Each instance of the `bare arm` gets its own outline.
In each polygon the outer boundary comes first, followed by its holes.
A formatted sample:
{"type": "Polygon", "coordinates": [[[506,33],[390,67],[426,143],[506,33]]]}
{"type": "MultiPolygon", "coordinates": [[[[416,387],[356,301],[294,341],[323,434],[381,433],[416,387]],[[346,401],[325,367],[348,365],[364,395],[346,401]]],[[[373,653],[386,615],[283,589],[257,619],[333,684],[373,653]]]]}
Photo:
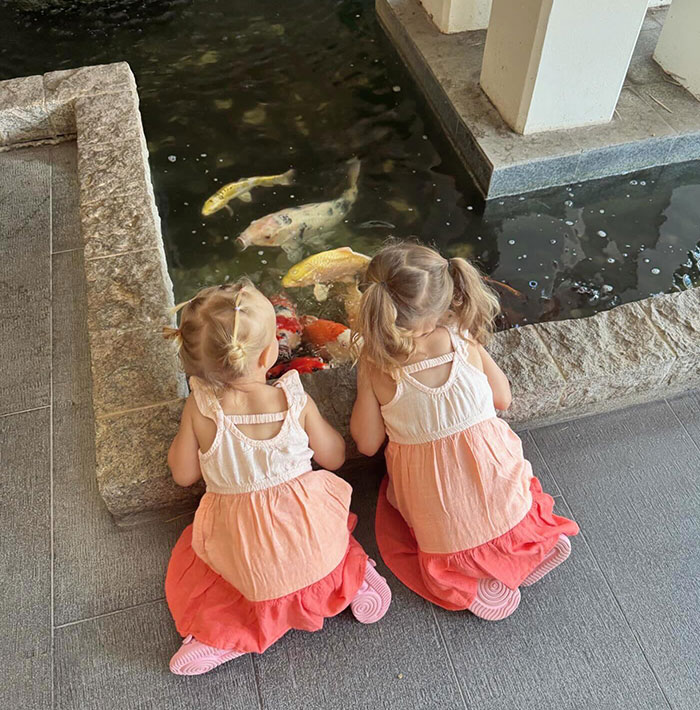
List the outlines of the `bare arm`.
{"type": "Polygon", "coordinates": [[[493,393],[494,406],[497,410],[504,411],[508,409],[511,403],[512,399],[509,381],[503,372],[491,357],[482,345],[478,344],[478,350],[482,364],[483,370],[486,375],[493,393]]]}
{"type": "Polygon", "coordinates": [[[342,436],[322,416],[314,400],[307,394],[307,403],[303,411],[303,426],[309,438],[310,447],[314,452],[314,460],[325,469],[335,470],[341,467],[345,460],[345,442],[342,436]]]}
{"type": "Polygon", "coordinates": [[[193,422],[196,406],[193,396],[189,396],[183,410],[179,429],[170,447],[168,454],[168,462],[174,481],[179,485],[184,487],[192,485],[202,477],[198,456],[199,446],[195,433],[193,422]]]}
{"type": "Polygon", "coordinates": [[[360,361],[358,366],[357,383],[357,396],[353,408],[350,423],[350,431],[359,451],[366,456],[373,456],[380,449],[386,437],[386,432],[383,418],[381,414],[380,405],[372,386],[370,369],[360,361]]]}

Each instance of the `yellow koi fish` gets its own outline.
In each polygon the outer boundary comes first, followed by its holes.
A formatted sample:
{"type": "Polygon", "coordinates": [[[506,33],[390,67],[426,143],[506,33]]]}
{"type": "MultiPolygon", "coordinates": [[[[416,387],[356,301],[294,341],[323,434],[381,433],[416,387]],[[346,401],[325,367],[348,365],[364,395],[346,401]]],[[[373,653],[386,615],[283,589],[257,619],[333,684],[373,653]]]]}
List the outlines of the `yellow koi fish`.
{"type": "Polygon", "coordinates": [[[282,280],[282,287],[287,288],[293,288],[314,285],[314,294],[319,301],[326,299],[328,292],[327,284],[342,282],[347,283],[353,281],[356,275],[365,269],[371,260],[368,256],[355,252],[349,246],[322,252],[312,255],[291,267],[282,280]]]}
{"type": "Polygon", "coordinates": [[[294,170],[290,168],[287,172],[278,175],[253,177],[241,179],[235,182],[228,183],[207,199],[202,208],[201,212],[202,216],[208,216],[224,208],[233,214],[228,204],[232,199],[238,199],[244,202],[250,202],[252,198],[250,192],[255,187],[287,186],[293,184],[294,170]]]}

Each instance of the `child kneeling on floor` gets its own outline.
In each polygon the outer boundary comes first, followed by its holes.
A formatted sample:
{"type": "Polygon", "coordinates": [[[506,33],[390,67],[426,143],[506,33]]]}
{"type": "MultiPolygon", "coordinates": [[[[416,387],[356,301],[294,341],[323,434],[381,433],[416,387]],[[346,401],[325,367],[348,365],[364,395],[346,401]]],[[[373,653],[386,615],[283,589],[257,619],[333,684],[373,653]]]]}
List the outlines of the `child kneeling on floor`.
{"type": "Polygon", "coordinates": [[[521,440],[495,412],[510,405],[509,381],[483,347],[499,305],[475,268],[462,258],[445,259],[433,249],[413,243],[398,243],[382,249],[368,264],[358,326],[363,342],[359,357],[358,393],[351,419],[351,431],[361,453],[374,454],[389,435],[386,456],[388,473],[380,490],[376,516],[377,543],[385,563],[406,586],[430,601],[449,610],[467,609],[485,620],[500,620],[513,613],[520,602],[520,587],[532,584],[566,559],[570,551],[568,536],[579,532],[575,522],[553,514],[553,499],[544,493],[523,453],[521,440]]]}
{"type": "Polygon", "coordinates": [[[192,524],[183,531],[172,553],[166,577],[166,598],[177,628],[185,641],[169,662],[173,674],[198,675],[245,653],[261,653],[291,629],[320,630],[326,617],[334,616],[349,606],[357,619],[365,624],[377,621],[387,612],[391,595],[388,587],[351,533],[356,521],[350,511],[351,485],[326,470],[312,470],[312,459],[331,470],[343,465],[344,439],[323,419],[312,399],[306,394],[296,371],[289,371],[272,386],[266,383],[266,374],[278,356],[274,307],[246,278],[236,284],[207,288],[181,306],[180,328],[166,330],[166,337],[175,339],[191,390],[167,458],[176,484],[188,487],[203,477],[207,487],[192,524]]]}

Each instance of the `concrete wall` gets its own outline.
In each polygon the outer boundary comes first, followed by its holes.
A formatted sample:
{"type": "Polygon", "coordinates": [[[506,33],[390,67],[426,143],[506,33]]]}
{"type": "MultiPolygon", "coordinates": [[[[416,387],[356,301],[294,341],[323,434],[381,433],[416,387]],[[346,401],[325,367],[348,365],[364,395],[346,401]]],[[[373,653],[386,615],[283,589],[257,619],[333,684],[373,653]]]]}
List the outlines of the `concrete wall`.
{"type": "Polygon", "coordinates": [[[700,101],[700,2],[696,0],[676,0],[669,10],[654,54],[654,58],[666,72],[670,74],[700,101]]]}

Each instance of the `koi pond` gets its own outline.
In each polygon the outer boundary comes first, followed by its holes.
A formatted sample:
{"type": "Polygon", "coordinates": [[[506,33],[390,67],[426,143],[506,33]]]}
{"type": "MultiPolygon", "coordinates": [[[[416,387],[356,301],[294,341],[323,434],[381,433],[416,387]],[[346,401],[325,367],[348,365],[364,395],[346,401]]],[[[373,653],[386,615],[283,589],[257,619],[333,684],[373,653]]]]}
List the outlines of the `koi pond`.
{"type": "MultiPolygon", "coordinates": [[[[343,246],[370,255],[390,236],[415,237],[439,247],[445,255],[470,257],[497,283],[504,307],[501,327],[586,315],[657,293],[692,288],[700,283],[700,162],[666,167],[595,182],[576,184],[485,203],[439,129],[377,21],[372,0],[298,0],[289,4],[271,0],[152,0],[146,3],[129,0],[13,0],[0,6],[3,40],[0,50],[0,79],[90,64],[127,60],[136,74],[156,193],[177,301],[203,287],[247,274],[270,293],[280,289],[280,279],[296,261],[312,253],[343,246]],[[248,248],[241,252],[235,241],[252,221],[282,209],[338,199],[346,195],[343,217],[284,248],[247,241],[248,248]],[[204,202],[224,185],[242,178],[280,175],[294,169],[292,184],[260,185],[205,217],[201,212],[204,202]],[[356,187],[351,171],[353,157],[360,159],[356,187]]],[[[337,318],[339,306],[332,298],[319,304],[308,289],[301,289],[303,311],[337,318]]]]}

